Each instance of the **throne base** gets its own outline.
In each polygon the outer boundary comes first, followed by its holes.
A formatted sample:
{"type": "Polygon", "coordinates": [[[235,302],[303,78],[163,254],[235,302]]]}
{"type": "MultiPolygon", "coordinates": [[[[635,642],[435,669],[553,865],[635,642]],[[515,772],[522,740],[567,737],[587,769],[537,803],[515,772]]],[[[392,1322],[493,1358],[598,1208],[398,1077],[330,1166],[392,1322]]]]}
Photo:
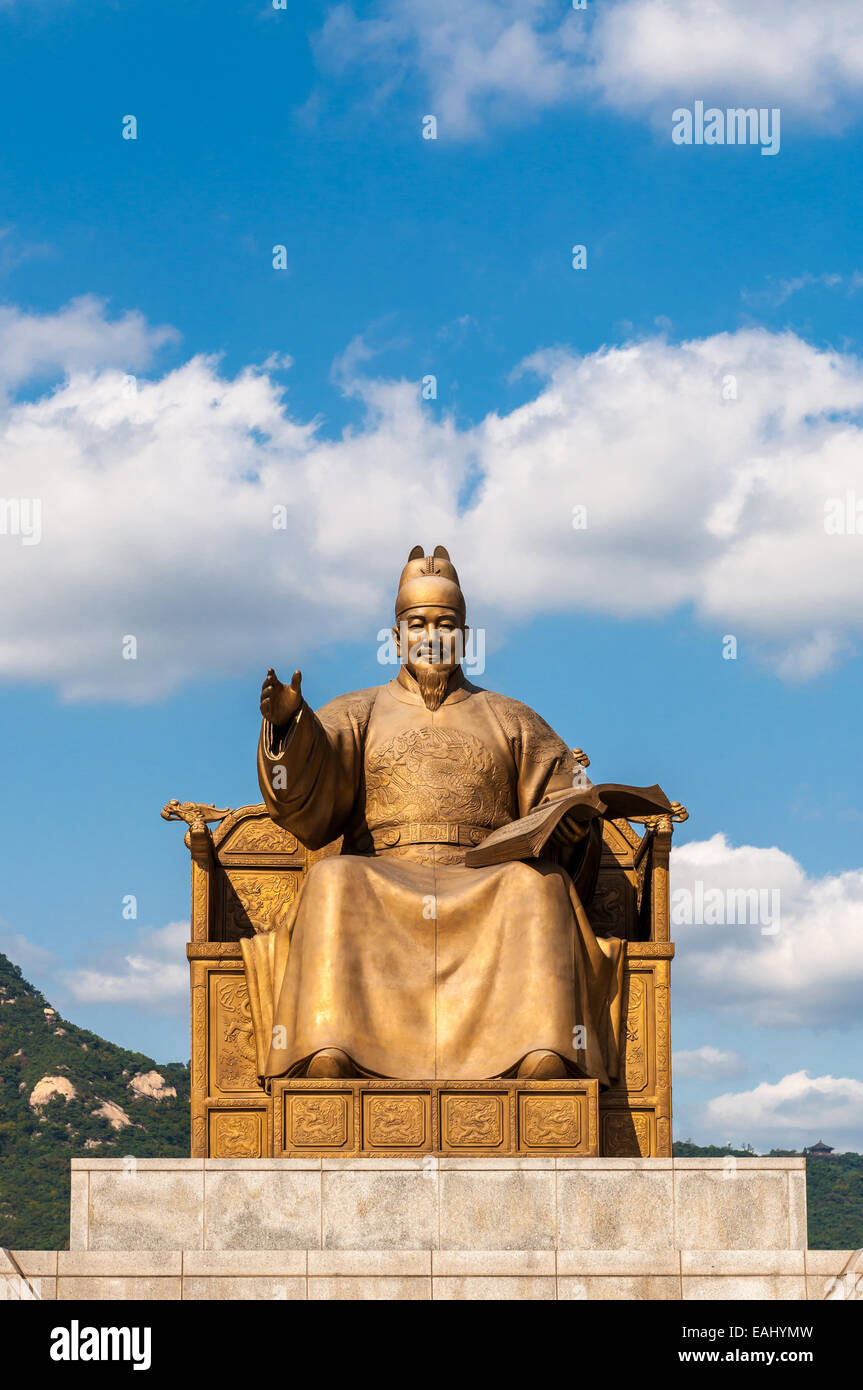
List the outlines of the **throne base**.
{"type": "Polygon", "coordinates": [[[356,1079],[279,1079],[273,1083],[272,1157],[390,1157],[420,1155],[493,1157],[542,1156],[598,1156],[598,1084],[597,1080],[397,1081],[360,1078],[356,1079]]]}

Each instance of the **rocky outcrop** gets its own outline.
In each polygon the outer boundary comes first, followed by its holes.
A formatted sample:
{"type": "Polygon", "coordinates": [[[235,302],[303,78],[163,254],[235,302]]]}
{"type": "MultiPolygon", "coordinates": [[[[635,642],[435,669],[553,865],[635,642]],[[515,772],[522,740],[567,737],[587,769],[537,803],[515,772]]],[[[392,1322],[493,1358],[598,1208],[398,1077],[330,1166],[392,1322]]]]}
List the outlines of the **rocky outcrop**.
{"type": "Polygon", "coordinates": [[[135,1074],[128,1083],[129,1087],[136,1096],[159,1100],[176,1097],[177,1093],[175,1087],[166,1084],[165,1079],[158,1071],[152,1070],[148,1072],[135,1074]]]}
{"type": "Polygon", "coordinates": [[[98,1107],[89,1112],[94,1116],[106,1119],[114,1130],[119,1130],[131,1125],[132,1121],[122,1107],[112,1101],[103,1101],[98,1107]]]}
{"type": "Polygon", "coordinates": [[[41,1078],[36,1084],[29,1097],[29,1105],[32,1110],[39,1110],[55,1097],[62,1096],[67,1103],[77,1095],[76,1088],[67,1077],[47,1075],[41,1078]]]}

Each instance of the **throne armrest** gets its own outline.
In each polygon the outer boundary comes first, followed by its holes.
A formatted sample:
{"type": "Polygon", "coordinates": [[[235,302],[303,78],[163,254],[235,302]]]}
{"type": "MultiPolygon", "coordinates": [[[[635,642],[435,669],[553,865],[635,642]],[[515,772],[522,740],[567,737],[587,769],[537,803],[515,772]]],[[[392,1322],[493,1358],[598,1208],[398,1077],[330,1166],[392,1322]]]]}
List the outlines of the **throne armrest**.
{"type": "Polygon", "coordinates": [[[644,939],[655,942],[668,942],[670,937],[669,886],[669,864],[674,822],[682,822],[688,819],[688,811],[680,802],[672,802],[672,814],[640,817],[630,817],[630,824],[644,824],[644,833],[633,857],[633,863],[637,877],[637,898],[639,919],[644,929],[644,939]]]}
{"type": "Polygon", "coordinates": [[[213,898],[213,884],[217,862],[212,834],[208,823],[219,823],[231,814],[229,807],[219,810],[212,804],[181,802],[175,798],[166,803],[161,812],[162,819],[183,821],[189,826],[183,839],[191,855],[191,942],[205,942],[211,940],[211,922],[213,898]]]}
{"type": "Polygon", "coordinates": [[[669,887],[669,861],[674,821],[681,822],[689,818],[686,809],[675,801],[671,814],[603,820],[603,853],[594,897],[595,905],[590,915],[599,934],[622,937],[632,941],[668,942],[670,938],[669,887]],[[644,826],[640,835],[637,826],[644,826]]]}

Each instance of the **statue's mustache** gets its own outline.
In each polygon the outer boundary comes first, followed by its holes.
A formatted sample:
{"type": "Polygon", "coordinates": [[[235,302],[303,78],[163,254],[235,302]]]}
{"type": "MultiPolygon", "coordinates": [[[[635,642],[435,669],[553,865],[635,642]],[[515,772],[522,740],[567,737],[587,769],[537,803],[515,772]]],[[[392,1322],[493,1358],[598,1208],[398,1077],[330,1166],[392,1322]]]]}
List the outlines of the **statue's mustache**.
{"type": "Polygon", "coordinates": [[[413,659],[424,659],[434,663],[440,663],[444,661],[450,661],[456,653],[454,644],[431,643],[420,645],[411,648],[411,655],[413,659]]]}

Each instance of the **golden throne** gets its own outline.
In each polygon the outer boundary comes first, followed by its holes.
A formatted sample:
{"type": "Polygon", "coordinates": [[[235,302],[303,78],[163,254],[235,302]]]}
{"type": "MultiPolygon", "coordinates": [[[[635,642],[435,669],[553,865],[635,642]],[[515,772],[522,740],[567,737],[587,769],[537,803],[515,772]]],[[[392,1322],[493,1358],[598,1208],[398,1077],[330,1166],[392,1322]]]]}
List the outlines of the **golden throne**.
{"type": "MultiPolygon", "coordinates": [[[[232,810],[172,801],[161,812],[165,819],[182,819],[188,824],[185,842],[191,853],[191,940],[187,948],[191,977],[191,1157],[262,1158],[300,1151],[286,1136],[284,1083],[276,1082],[268,1093],[256,1076],[256,1049],[240,939],[276,929],[285,918],[312,863],[340,850],[340,840],[313,853],[271,821],[262,803],[232,810]]],[[[585,1082],[584,1144],[562,1150],[623,1157],[654,1157],[671,1155],[671,1104],[669,970],[674,948],[669,939],[669,858],[674,820],[685,820],[687,812],[675,803],[673,816],[647,817],[638,822],[603,820],[603,846],[596,887],[587,915],[596,934],[625,939],[621,1077],[611,1089],[598,1095],[596,1082],[585,1082]]],[[[296,1102],[320,1118],[326,1105],[364,1106],[368,1097],[356,1095],[357,1083],[298,1082],[293,1091],[312,1086],[315,1095],[296,1102]]],[[[440,1151],[423,1128],[421,1112],[429,1097],[411,1094],[425,1142],[381,1146],[380,1153],[440,1151]]],[[[376,1086],[390,1088],[390,1099],[379,1097],[379,1106],[391,1105],[397,1091],[410,1091],[412,1083],[378,1082],[376,1086]]],[[[513,1104],[511,1133],[518,1124],[517,1096],[500,1096],[500,1105],[513,1104]]],[[[334,1143],[332,1153],[352,1152],[345,1128],[345,1143],[334,1143]]],[[[482,1088],[492,1094],[507,1087],[502,1081],[482,1088]]],[[[542,1152],[522,1144],[512,1152],[542,1152]]],[[[541,1091],[552,1083],[528,1083],[541,1091]]],[[[452,1083],[470,1089],[473,1083],[452,1083]]]]}

